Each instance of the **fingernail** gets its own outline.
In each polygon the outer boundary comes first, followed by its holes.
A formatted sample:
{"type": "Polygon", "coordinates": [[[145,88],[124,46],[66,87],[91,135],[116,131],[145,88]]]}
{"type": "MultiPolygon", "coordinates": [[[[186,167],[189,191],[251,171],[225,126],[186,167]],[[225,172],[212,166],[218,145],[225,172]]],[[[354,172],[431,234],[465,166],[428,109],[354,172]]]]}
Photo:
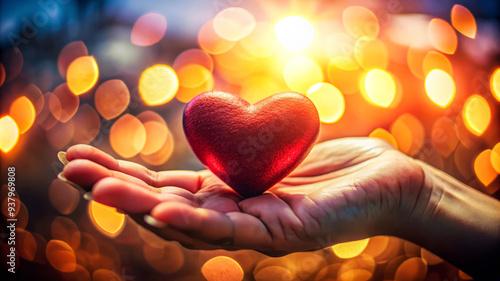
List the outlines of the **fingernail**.
{"type": "Polygon", "coordinates": [[[89,201],[94,200],[94,198],[91,192],[86,192],[83,196],[83,198],[89,201]]]}
{"type": "Polygon", "coordinates": [[[83,188],[76,184],[70,181],[64,176],[62,172],[60,172],[57,177],[61,180],[65,182],[78,190],[81,194],[85,194],[86,192],[83,188]]]}
{"type": "Polygon", "coordinates": [[[167,226],[167,223],[166,223],[159,221],[153,217],[147,214],[144,217],[144,221],[148,224],[154,227],[159,228],[163,228],[167,226]]]}
{"type": "Polygon", "coordinates": [[[59,151],[57,155],[58,158],[60,162],[64,165],[65,165],[69,162],[66,157],[66,152],[60,151],[59,151]]]}

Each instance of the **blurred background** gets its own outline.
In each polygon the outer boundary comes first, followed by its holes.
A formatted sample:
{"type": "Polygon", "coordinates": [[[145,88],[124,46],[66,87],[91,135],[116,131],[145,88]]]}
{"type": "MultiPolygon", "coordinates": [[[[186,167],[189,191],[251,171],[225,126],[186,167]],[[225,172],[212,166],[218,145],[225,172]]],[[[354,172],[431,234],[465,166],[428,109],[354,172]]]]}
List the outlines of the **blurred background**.
{"type": "Polygon", "coordinates": [[[500,118],[500,1],[439,1],[423,0],[353,1],[252,1],[248,0],[134,1],[33,0],[29,1],[1,1],[0,20],[0,132],[2,227],[0,235],[2,265],[6,269],[9,208],[8,203],[7,168],[15,167],[16,186],[15,199],[17,274],[7,276],[16,280],[404,280],[472,280],[469,276],[421,247],[395,237],[379,236],[325,248],[319,251],[272,258],[253,251],[195,251],[158,238],[112,208],[82,198],[78,191],[57,178],[63,167],[57,158],[57,152],[79,143],[91,144],[118,158],[137,162],[155,170],[178,169],[200,170],[204,168],[191,151],[182,131],[182,113],[186,103],[201,92],[215,89],[230,92],[254,103],[274,93],[291,90],[307,95],[317,106],[322,123],[319,141],[348,136],[370,136],[384,139],[403,152],[445,171],[465,183],[493,197],[500,198],[500,118]]]}

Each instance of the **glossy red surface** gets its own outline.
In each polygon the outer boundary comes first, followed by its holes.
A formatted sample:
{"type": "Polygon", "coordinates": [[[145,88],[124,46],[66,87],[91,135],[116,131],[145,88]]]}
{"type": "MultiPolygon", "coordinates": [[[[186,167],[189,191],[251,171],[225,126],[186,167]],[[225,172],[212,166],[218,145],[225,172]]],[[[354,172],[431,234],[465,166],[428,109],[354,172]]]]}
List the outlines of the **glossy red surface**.
{"type": "Polygon", "coordinates": [[[190,145],[196,155],[205,166],[243,197],[250,197],[258,195],[270,188],[291,172],[307,155],[314,144],[319,132],[319,116],[314,104],[304,95],[292,92],[287,92],[275,94],[253,105],[234,95],[217,91],[210,91],[197,96],[188,104],[184,112],[183,122],[185,134],[190,145]]]}

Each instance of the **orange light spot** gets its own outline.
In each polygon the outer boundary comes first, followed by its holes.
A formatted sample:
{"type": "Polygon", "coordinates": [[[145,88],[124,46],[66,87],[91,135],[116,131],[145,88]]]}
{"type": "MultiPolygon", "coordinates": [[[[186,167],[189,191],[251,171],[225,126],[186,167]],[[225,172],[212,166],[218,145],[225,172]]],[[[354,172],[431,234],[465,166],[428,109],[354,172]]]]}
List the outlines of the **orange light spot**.
{"type": "Polygon", "coordinates": [[[446,117],[440,117],[433,125],[431,135],[431,139],[433,144],[436,149],[442,156],[447,157],[454,151],[459,141],[456,132],[456,127],[454,122],[450,118],[446,117]]]}
{"type": "Polygon", "coordinates": [[[139,82],[139,93],[146,104],[154,106],[166,103],[173,99],[179,87],[179,82],[175,72],[172,68],[166,65],[153,65],[142,72],[139,82]]]}
{"type": "Polygon", "coordinates": [[[492,166],[498,174],[499,172],[500,174],[500,142],[493,147],[491,154],[491,162],[492,166]]]}
{"type": "Polygon", "coordinates": [[[470,38],[474,39],[476,35],[477,28],[475,19],[472,13],[465,7],[456,3],[451,10],[451,21],[454,28],[458,31],[464,35],[470,38]]]}
{"type": "Polygon", "coordinates": [[[487,101],[482,97],[478,95],[473,95],[468,98],[464,105],[462,113],[464,123],[467,129],[475,135],[477,136],[481,136],[489,126],[491,119],[491,110],[489,105],[487,101]]]}
{"type": "Polygon", "coordinates": [[[406,260],[400,265],[396,271],[394,281],[419,281],[424,280],[427,273],[427,264],[419,257],[414,257],[406,260]]]}
{"type": "Polygon", "coordinates": [[[11,104],[9,112],[10,117],[14,120],[18,127],[20,135],[21,134],[25,133],[33,124],[35,120],[35,116],[36,114],[34,106],[28,98],[24,96],[18,98],[11,104]]]}
{"type": "Polygon", "coordinates": [[[352,280],[361,281],[366,281],[371,280],[372,276],[372,273],[364,269],[352,269],[345,272],[344,272],[339,276],[338,277],[337,281],[354,281],[352,280]]]}
{"type": "Polygon", "coordinates": [[[454,98],[455,94],[455,84],[452,77],[444,71],[437,69],[433,69],[426,77],[425,82],[425,86],[426,92],[430,99],[441,108],[445,108],[451,103],[454,98]]]}
{"type": "Polygon", "coordinates": [[[369,37],[361,37],[356,43],[354,47],[354,55],[359,65],[365,69],[372,69],[376,68],[381,69],[385,69],[389,62],[389,56],[387,48],[381,40],[368,38],[369,37]]]}
{"type": "Polygon", "coordinates": [[[384,140],[390,144],[397,149],[398,147],[396,140],[392,134],[386,130],[382,128],[377,128],[369,134],[369,138],[370,137],[378,138],[384,140]]]}
{"type": "Polygon", "coordinates": [[[73,250],[66,242],[58,240],[50,240],[47,244],[45,251],[48,262],[57,270],[63,272],[73,272],[76,268],[76,258],[75,254],[73,250]]]}
{"type": "Polygon", "coordinates": [[[369,241],[369,238],[365,239],[337,244],[332,246],[332,248],[334,252],[337,256],[341,258],[346,259],[352,258],[358,256],[366,247],[369,241]]]}
{"type": "Polygon", "coordinates": [[[69,144],[73,137],[75,132],[75,128],[73,120],[63,123],[58,122],[51,128],[47,132],[47,140],[50,145],[57,150],[61,150],[65,148],[69,144]]]}
{"type": "Polygon", "coordinates": [[[424,248],[421,248],[420,252],[421,254],[422,259],[430,266],[432,265],[436,265],[443,262],[443,259],[435,255],[424,248]]]}
{"type": "Polygon", "coordinates": [[[327,71],[328,79],[331,84],[336,86],[343,94],[348,95],[359,93],[360,82],[362,74],[361,70],[358,65],[356,70],[347,70],[343,69],[335,64],[332,60],[330,60],[327,71]]]}
{"type": "Polygon", "coordinates": [[[24,259],[31,261],[33,261],[37,252],[38,246],[36,241],[33,235],[28,231],[18,228],[16,230],[16,240],[17,240],[19,244],[17,249],[20,256],[24,259]]]}
{"type": "MultiPolygon", "coordinates": [[[[254,272],[254,277],[256,281],[265,281],[282,280],[291,281],[295,279],[296,279],[293,273],[288,269],[284,267],[280,266],[276,266],[272,265],[273,266],[268,266],[254,272]]],[[[216,280],[218,279],[214,279],[212,280],[216,280]]]]}
{"type": "Polygon", "coordinates": [[[199,31],[198,36],[198,43],[201,48],[207,52],[211,54],[220,54],[226,52],[234,46],[236,42],[227,40],[219,36],[215,31],[213,27],[213,22],[214,21],[210,20],[203,25],[199,31]]]}
{"type": "Polygon", "coordinates": [[[430,21],[428,28],[428,33],[429,39],[432,45],[438,50],[444,53],[449,54],[454,54],[456,50],[458,42],[457,36],[454,30],[449,23],[439,18],[435,18],[430,21]]]}
{"type": "Polygon", "coordinates": [[[88,56],[88,51],[83,41],[75,41],[67,44],[63,48],[59,54],[57,64],[59,73],[61,77],[66,78],[68,66],[76,59],[84,56],[88,56]]]}
{"type": "Polygon", "coordinates": [[[6,72],[4,67],[2,63],[0,61],[0,87],[2,86],[5,80],[6,76],[6,72]]]}
{"type": "Polygon", "coordinates": [[[212,72],[214,67],[212,57],[206,52],[202,50],[198,49],[190,49],[185,51],[184,51],[177,56],[173,63],[172,67],[175,71],[179,71],[183,67],[192,64],[196,64],[201,66],[212,72]]]}
{"type": "Polygon", "coordinates": [[[109,236],[114,237],[118,235],[124,226],[125,219],[125,215],[117,212],[115,208],[104,205],[91,200],[88,206],[89,214],[94,224],[100,231],[109,236]]]}
{"type": "Polygon", "coordinates": [[[69,246],[75,250],[78,249],[81,241],[81,235],[77,225],[73,221],[66,217],[58,216],[52,221],[51,228],[51,238],[59,240],[66,242],[69,246]]]}
{"type": "Polygon", "coordinates": [[[94,271],[92,275],[92,280],[95,281],[101,281],[118,280],[122,280],[119,275],[118,275],[114,272],[111,270],[103,268],[102,268],[94,271]]]}
{"type": "Polygon", "coordinates": [[[491,91],[496,99],[499,101],[500,101],[500,68],[497,68],[493,73],[490,79],[490,85],[491,91]]]}
{"type": "Polygon", "coordinates": [[[126,85],[122,80],[117,79],[113,79],[105,82],[100,85],[97,89],[94,96],[96,110],[106,119],[109,120],[114,118],[118,116],[126,110],[129,104],[130,100],[130,94],[128,89],[126,85]]]}
{"type": "Polygon", "coordinates": [[[11,150],[17,142],[17,141],[19,137],[19,130],[17,125],[13,119],[9,116],[5,116],[1,118],[0,119],[0,130],[2,133],[0,136],[0,149],[5,153],[11,150]]]}
{"type": "Polygon", "coordinates": [[[73,119],[74,123],[74,127],[79,129],[74,131],[73,139],[75,143],[83,144],[87,144],[91,142],[99,134],[100,126],[100,118],[97,112],[90,105],[86,104],[82,104],[75,115],[73,119]]]}
{"type": "Polygon", "coordinates": [[[313,42],[315,34],[314,28],[312,24],[306,19],[302,17],[298,16],[289,16],[279,20],[276,24],[274,29],[276,37],[280,43],[290,50],[295,51],[299,51],[304,49],[308,47],[313,42]]]}
{"type": "Polygon", "coordinates": [[[47,92],[47,93],[43,95],[44,102],[43,106],[36,119],[36,121],[44,130],[48,130],[54,126],[57,122],[57,120],[52,114],[50,111],[50,106],[49,102],[53,93],[51,92],[47,92]]]}
{"type": "Polygon", "coordinates": [[[345,109],[345,102],[344,98],[342,94],[337,88],[330,84],[322,82],[314,85],[307,91],[307,95],[315,105],[318,111],[320,117],[320,121],[326,123],[332,123],[336,122],[343,116],[345,109]]]}
{"type": "Polygon", "coordinates": [[[297,57],[293,58],[286,63],[283,72],[284,78],[286,83],[291,90],[301,93],[306,93],[309,88],[313,85],[322,82],[323,78],[323,74],[321,69],[319,65],[315,62],[308,58],[304,57],[297,57]]]}
{"type": "Polygon", "coordinates": [[[67,72],[67,81],[69,89],[76,95],[84,94],[90,90],[94,86],[98,79],[99,73],[97,64],[95,60],[92,56],[83,56],[74,60],[69,66],[67,72]]]}
{"type": "Polygon", "coordinates": [[[132,28],[131,35],[131,43],[138,46],[149,46],[154,44],[158,42],[162,39],[166,32],[167,28],[167,19],[163,16],[159,14],[155,13],[148,13],[143,15],[137,19],[132,28]]]}
{"type": "Polygon", "coordinates": [[[407,113],[402,115],[392,123],[390,131],[396,140],[398,144],[399,150],[411,156],[415,155],[420,149],[424,141],[425,135],[424,128],[422,124],[417,118],[410,114],[407,113]]]}
{"type": "Polygon", "coordinates": [[[165,121],[160,115],[152,111],[144,111],[136,117],[142,122],[146,131],[146,142],[142,150],[141,149],[141,154],[148,155],[158,152],[162,147],[165,143],[169,133],[169,131],[165,121]]]}
{"type": "Polygon", "coordinates": [[[360,38],[366,36],[371,39],[378,37],[380,26],[377,18],[373,12],[366,8],[361,6],[350,6],[343,11],[342,18],[344,26],[348,33],[352,36],[356,38],[360,38]]]}
{"type": "Polygon", "coordinates": [[[190,88],[196,88],[204,83],[210,78],[211,74],[209,70],[204,67],[200,65],[194,64],[189,64],[179,69],[177,72],[179,80],[179,84],[183,87],[190,88]]]}
{"type": "Polygon", "coordinates": [[[255,20],[252,14],[246,10],[242,8],[238,7],[230,7],[223,10],[216,15],[213,20],[213,28],[216,33],[222,38],[226,40],[233,41],[237,41],[247,36],[251,33],[255,26],[255,20]]]}
{"type": "Polygon", "coordinates": [[[495,170],[491,162],[491,158],[492,150],[486,149],[477,156],[474,161],[474,171],[478,179],[484,186],[488,186],[490,184],[494,181],[498,174],[495,170]]]}
{"type": "Polygon", "coordinates": [[[202,266],[201,271],[204,277],[209,281],[240,281],[244,278],[244,273],[242,269],[238,263],[234,260],[228,257],[224,256],[218,256],[209,260],[202,266]]]}
{"type": "Polygon", "coordinates": [[[214,79],[212,75],[210,75],[208,79],[202,84],[194,88],[179,87],[179,89],[176,95],[176,97],[180,102],[187,103],[193,99],[193,98],[202,93],[208,91],[213,90],[214,86],[214,79]]]}
{"type": "Polygon", "coordinates": [[[423,62],[428,52],[426,48],[422,48],[418,46],[410,46],[408,50],[407,57],[407,63],[410,70],[414,76],[422,79],[426,76],[425,75],[423,71],[423,62]]]}
{"type": "Polygon", "coordinates": [[[53,93],[49,99],[49,107],[52,114],[59,122],[65,123],[73,117],[77,111],[79,106],[79,97],[73,93],[69,88],[67,83],[63,83],[56,88],[53,93]]]}
{"type": "Polygon", "coordinates": [[[146,130],[141,122],[135,117],[129,114],[125,114],[118,119],[112,126],[110,130],[110,135],[109,137],[111,146],[116,153],[125,158],[129,158],[134,156],[140,152],[143,148],[146,142],[146,130]]]}
{"type": "Polygon", "coordinates": [[[424,75],[428,75],[432,70],[437,69],[444,71],[450,75],[454,74],[453,73],[452,66],[450,62],[446,56],[442,54],[435,51],[429,51],[425,56],[424,60],[423,61],[423,71],[424,75]]]}
{"type": "Polygon", "coordinates": [[[167,135],[167,136],[163,145],[159,150],[151,154],[144,154],[141,152],[140,156],[142,160],[151,165],[158,166],[163,164],[169,159],[173,152],[175,146],[174,145],[174,139],[172,133],[168,130],[167,135]]]}
{"type": "Polygon", "coordinates": [[[72,213],[76,208],[79,202],[80,196],[80,192],[66,183],[58,179],[52,181],[49,187],[48,193],[50,201],[56,210],[65,215],[72,213]]]}
{"type": "Polygon", "coordinates": [[[182,251],[176,244],[169,242],[162,241],[157,244],[147,242],[143,244],[143,254],[146,261],[156,270],[161,273],[166,274],[172,274],[178,271],[184,265],[185,259],[184,255],[182,251]]]}
{"type": "Polygon", "coordinates": [[[383,70],[379,69],[372,69],[365,75],[363,80],[360,83],[361,92],[364,98],[371,103],[378,106],[385,107],[389,107],[394,100],[396,93],[396,85],[394,80],[391,75],[387,72],[383,70]]]}

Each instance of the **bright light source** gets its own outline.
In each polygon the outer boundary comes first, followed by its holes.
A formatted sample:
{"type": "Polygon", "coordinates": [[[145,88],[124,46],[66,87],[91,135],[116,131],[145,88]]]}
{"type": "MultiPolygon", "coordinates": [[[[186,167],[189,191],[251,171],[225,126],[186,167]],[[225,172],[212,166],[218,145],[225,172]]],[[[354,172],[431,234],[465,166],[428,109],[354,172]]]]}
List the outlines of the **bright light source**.
{"type": "Polygon", "coordinates": [[[275,26],[275,32],[276,36],[280,43],[291,50],[296,51],[302,50],[309,46],[314,39],[315,32],[313,27],[311,23],[303,17],[295,16],[288,16],[278,21],[275,26]]]}

